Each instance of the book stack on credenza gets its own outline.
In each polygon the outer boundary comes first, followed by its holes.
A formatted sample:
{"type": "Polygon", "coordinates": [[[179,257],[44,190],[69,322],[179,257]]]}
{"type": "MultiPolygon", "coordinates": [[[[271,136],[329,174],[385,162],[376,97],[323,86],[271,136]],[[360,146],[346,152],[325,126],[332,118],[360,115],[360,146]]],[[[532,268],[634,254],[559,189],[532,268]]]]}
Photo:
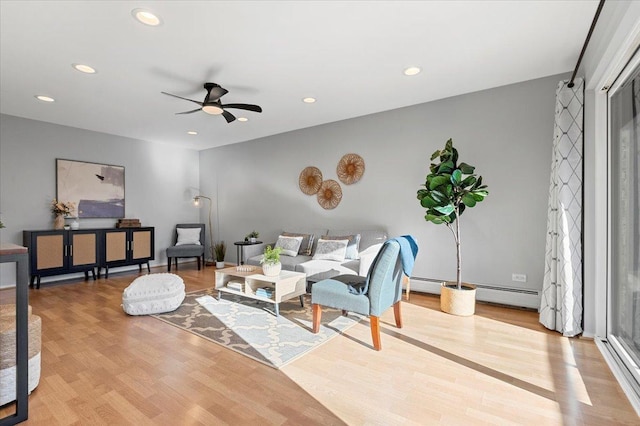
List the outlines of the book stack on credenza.
{"type": "Polygon", "coordinates": [[[118,221],[116,225],[116,228],[140,228],[141,224],[139,219],[118,219],[118,221]]]}

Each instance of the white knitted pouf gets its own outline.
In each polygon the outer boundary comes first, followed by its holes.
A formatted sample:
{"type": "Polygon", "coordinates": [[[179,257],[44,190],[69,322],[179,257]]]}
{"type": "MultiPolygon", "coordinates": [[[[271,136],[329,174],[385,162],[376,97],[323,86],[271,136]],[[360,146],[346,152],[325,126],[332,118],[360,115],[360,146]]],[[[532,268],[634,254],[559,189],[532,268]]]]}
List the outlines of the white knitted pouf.
{"type": "MultiPolygon", "coordinates": [[[[0,305],[0,406],[16,400],[16,330],[15,305],[0,305]]],[[[28,392],[30,393],[38,386],[41,373],[41,317],[31,314],[31,306],[29,306],[28,327],[28,392]]]]}
{"type": "Polygon", "coordinates": [[[177,309],[185,298],[185,286],[182,278],[174,274],[168,273],[155,273],[136,278],[123,292],[123,301],[122,305],[124,312],[130,315],[144,315],[168,312],[177,309]]]}

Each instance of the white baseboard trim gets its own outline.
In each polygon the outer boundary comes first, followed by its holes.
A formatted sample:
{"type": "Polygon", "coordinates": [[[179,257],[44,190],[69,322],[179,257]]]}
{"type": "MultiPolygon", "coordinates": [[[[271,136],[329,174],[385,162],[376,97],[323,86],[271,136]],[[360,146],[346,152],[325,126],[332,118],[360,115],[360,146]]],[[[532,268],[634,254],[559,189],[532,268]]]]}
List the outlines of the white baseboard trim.
{"type": "MultiPolygon", "coordinates": [[[[475,284],[477,286],[476,297],[477,301],[482,301],[507,305],[517,307],[523,307],[538,310],[540,305],[540,296],[537,291],[520,289],[501,286],[495,286],[475,284]]],[[[415,277],[411,277],[411,291],[415,291],[436,294],[440,294],[441,281],[429,278],[415,277]]]]}

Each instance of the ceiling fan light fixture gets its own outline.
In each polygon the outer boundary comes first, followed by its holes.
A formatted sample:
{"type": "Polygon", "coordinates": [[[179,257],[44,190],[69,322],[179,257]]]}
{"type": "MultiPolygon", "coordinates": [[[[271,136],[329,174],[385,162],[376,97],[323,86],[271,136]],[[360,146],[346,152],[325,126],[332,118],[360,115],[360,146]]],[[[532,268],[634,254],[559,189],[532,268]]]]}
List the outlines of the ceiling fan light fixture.
{"type": "Polygon", "coordinates": [[[187,134],[192,135],[196,135],[199,133],[195,131],[187,131],[187,134]]]}
{"type": "Polygon", "coordinates": [[[305,103],[309,103],[308,104],[314,103],[316,102],[316,98],[312,97],[306,97],[301,100],[305,103]]]}
{"type": "Polygon", "coordinates": [[[35,98],[43,102],[49,102],[47,103],[54,102],[55,100],[55,99],[48,96],[42,95],[36,95],[35,98]]]}
{"type": "Polygon", "coordinates": [[[146,25],[151,26],[156,26],[160,25],[162,21],[161,21],[160,17],[153,13],[147,10],[138,8],[131,11],[132,16],[138,21],[146,25]]]}
{"type": "Polygon", "coordinates": [[[72,64],[72,67],[76,70],[83,73],[90,74],[95,74],[96,70],[90,66],[83,64],[72,64]]]}
{"type": "Polygon", "coordinates": [[[421,68],[420,67],[412,66],[407,68],[406,68],[403,73],[407,76],[413,76],[418,74],[421,72],[421,68]]]}
{"type": "Polygon", "coordinates": [[[244,117],[239,117],[238,116],[237,121],[241,122],[245,122],[249,121],[248,118],[244,117]]]}
{"type": "Polygon", "coordinates": [[[213,115],[219,115],[223,113],[223,109],[221,107],[214,105],[206,105],[202,107],[202,111],[203,111],[208,114],[213,115]]]}

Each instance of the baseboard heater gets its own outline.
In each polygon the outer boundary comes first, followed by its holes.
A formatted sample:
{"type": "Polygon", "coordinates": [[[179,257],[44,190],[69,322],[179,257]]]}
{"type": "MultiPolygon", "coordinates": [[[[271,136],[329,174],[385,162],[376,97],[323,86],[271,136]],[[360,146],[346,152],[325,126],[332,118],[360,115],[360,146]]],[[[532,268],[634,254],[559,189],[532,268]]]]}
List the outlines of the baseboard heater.
{"type": "MultiPolygon", "coordinates": [[[[540,300],[540,296],[539,292],[535,290],[483,284],[473,284],[477,286],[476,299],[480,301],[510,305],[511,306],[539,309],[540,300]]],[[[440,294],[440,288],[442,281],[437,279],[423,277],[411,276],[411,291],[418,291],[436,294],[440,294]]]]}

